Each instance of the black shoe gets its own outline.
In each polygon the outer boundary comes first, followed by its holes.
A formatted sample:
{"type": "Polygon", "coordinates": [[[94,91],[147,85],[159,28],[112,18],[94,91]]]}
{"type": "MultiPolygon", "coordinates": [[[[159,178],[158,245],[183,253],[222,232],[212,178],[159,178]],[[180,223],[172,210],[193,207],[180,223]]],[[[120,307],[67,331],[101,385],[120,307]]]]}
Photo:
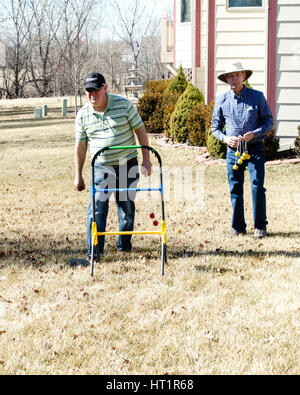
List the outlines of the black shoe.
{"type": "Polygon", "coordinates": [[[70,267],[76,267],[81,266],[85,267],[89,265],[91,263],[87,260],[83,259],[81,259],[74,258],[67,261],[67,262],[70,267]]]}
{"type": "MultiPolygon", "coordinates": [[[[87,256],[87,259],[90,264],[91,262],[91,256],[87,256]]],[[[100,253],[100,258],[103,258],[104,257],[104,253],[100,253]]],[[[94,256],[94,262],[97,258],[97,256],[94,256]]]]}
{"type": "Polygon", "coordinates": [[[126,249],[124,249],[117,247],[117,251],[119,252],[130,253],[132,252],[132,250],[126,249]]]}

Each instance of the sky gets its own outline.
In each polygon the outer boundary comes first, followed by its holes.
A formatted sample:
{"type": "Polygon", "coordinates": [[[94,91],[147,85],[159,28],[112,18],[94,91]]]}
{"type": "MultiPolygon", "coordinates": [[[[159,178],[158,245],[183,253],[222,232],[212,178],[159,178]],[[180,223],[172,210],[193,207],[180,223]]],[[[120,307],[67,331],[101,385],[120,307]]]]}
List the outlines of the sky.
{"type": "Polygon", "coordinates": [[[160,0],[157,10],[158,15],[169,14],[173,12],[173,0],[160,0]]]}

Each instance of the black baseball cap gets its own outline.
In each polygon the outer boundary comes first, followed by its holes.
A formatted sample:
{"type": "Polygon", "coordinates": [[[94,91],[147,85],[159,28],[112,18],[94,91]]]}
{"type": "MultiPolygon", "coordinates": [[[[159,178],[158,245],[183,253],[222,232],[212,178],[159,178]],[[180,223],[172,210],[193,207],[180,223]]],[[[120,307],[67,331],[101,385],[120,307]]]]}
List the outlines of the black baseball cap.
{"type": "Polygon", "coordinates": [[[96,72],[92,72],[88,74],[87,75],[84,80],[84,86],[85,90],[92,89],[99,89],[106,84],[105,78],[104,78],[102,74],[96,72]]]}

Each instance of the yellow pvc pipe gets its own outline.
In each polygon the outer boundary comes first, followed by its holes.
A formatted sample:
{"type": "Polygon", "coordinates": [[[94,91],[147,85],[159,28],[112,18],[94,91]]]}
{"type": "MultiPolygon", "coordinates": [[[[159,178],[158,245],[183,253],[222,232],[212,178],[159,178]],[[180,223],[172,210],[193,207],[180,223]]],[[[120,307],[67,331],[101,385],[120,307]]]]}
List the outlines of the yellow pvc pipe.
{"type": "Polygon", "coordinates": [[[97,231],[97,226],[96,222],[93,222],[92,225],[92,245],[96,246],[98,244],[97,231]]]}
{"type": "Polygon", "coordinates": [[[160,231],[129,231],[109,232],[97,232],[97,227],[96,222],[92,222],[92,243],[95,247],[98,243],[98,239],[97,236],[124,235],[161,235],[162,240],[163,244],[166,244],[166,224],[164,220],[162,223],[162,230],[160,231]]]}
{"type": "Polygon", "coordinates": [[[161,234],[162,238],[162,243],[165,244],[166,244],[166,222],[164,221],[162,221],[162,230],[161,234]]]}
{"type": "Polygon", "coordinates": [[[114,235],[147,235],[145,234],[154,235],[161,235],[162,233],[163,232],[149,231],[150,232],[144,231],[123,231],[121,232],[97,232],[97,236],[114,235]]]}

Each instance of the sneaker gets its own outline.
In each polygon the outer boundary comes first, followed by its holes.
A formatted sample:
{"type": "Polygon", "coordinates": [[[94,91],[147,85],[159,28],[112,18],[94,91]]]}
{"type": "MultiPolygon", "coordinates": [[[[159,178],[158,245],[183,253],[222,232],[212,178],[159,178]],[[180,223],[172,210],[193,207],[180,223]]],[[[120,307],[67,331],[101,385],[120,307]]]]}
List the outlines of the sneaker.
{"type": "Polygon", "coordinates": [[[257,229],[256,227],[254,234],[254,236],[252,237],[257,238],[262,238],[266,236],[267,234],[267,230],[265,229],[257,229]]]}
{"type": "Polygon", "coordinates": [[[247,234],[246,230],[242,232],[240,232],[234,229],[232,229],[231,236],[233,237],[242,235],[246,235],[247,234]]]}

